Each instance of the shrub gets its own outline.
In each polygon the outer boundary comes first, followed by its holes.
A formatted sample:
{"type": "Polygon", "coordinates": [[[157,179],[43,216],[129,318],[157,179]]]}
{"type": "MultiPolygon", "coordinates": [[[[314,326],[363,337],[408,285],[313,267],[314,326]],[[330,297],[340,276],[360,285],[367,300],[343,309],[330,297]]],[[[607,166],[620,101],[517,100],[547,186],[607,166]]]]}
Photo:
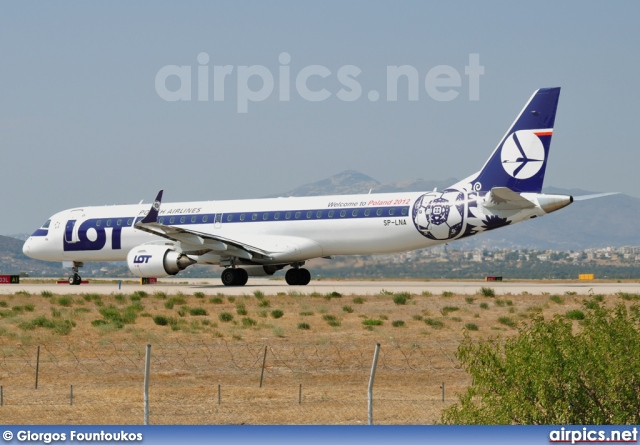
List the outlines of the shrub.
{"type": "Polygon", "coordinates": [[[640,300],[640,294],[636,293],[618,292],[616,295],[620,297],[621,299],[629,301],[635,301],[640,300]]]}
{"type": "Polygon", "coordinates": [[[482,287],[480,290],[480,294],[486,297],[495,297],[495,293],[494,289],[487,287],[482,287]]]}
{"type": "Polygon", "coordinates": [[[219,314],[219,320],[223,322],[228,322],[232,321],[234,317],[233,314],[227,312],[223,312],[219,314]]]}
{"type": "Polygon", "coordinates": [[[334,291],[330,293],[327,293],[324,297],[324,298],[329,300],[333,298],[341,298],[342,296],[343,295],[338,292],[334,291]]]}
{"type": "Polygon", "coordinates": [[[4,307],[4,308],[8,307],[8,303],[5,301],[0,301],[0,307],[4,307]]]}
{"type": "Polygon", "coordinates": [[[52,297],[53,295],[52,291],[44,290],[41,292],[41,296],[47,298],[52,297]]]}
{"type": "Polygon", "coordinates": [[[549,300],[557,304],[563,304],[564,302],[564,298],[556,294],[549,296],[549,300]]]}
{"type": "Polygon", "coordinates": [[[401,320],[395,320],[392,322],[392,326],[395,327],[403,327],[405,324],[405,322],[401,320]]]}
{"type": "Polygon", "coordinates": [[[261,299],[264,298],[264,293],[262,291],[258,290],[255,290],[253,294],[257,299],[261,299]]]}
{"type": "Polygon", "coordinates": [[[310,329],[310,325],[306,323],[299,323],[297,327],[299,328],[297,329],[308,330],[310,329]]]}
{"type": "Polygon", "coordinates": [[[516,322],[510,317],[506,316],[502,316],[498,318],[498,322],[505,325],[510,327],[514,327],[516,326],[516,322]]]}
{"type": "Polygon", "coordinates": [[[261,299],[258,303],[258,306],[261,307],[269,307],[270,305],[270,304],[269,300],[265,299],[261,299]]]}
{"type": "Polygon", "coordinates": [[[334,320],[332,320],[328,321],[328,325],[332,327],[337,327],[341,326],[341,321],[336,319],[334,320]]]}
{"type": "Polygon", "coordinates": [[[322,316],[323,320],[328,321],[335,321],[336,319],[336,315],[326,314],[322,316]]]}
{"type": "Polygon", "coordinates": [[[199,298],[204,298],[205,296],[206,295],[202,292],[195,292],[194,295],[194,297],[199,298]]]}
{"type": "Polygon", "coordinates": [[[441,309],[441,312],[444,317],[445,316],[449,314],[451,312],[458,311],[459,309],[459,307],[453,306],[446,306],[441,309]]]}
{"type": "Polygon", "coordinates": [[[140,290],[138,291],[134,291],[132,295],[133,297],[144,298],[148,296],[147,292],[143,291],[144,290],[140,290]]]}
{"type": "Polygon", "coordinates": [[[478,331],[479,329],[477,325],[473,323],[468,323],[464,326],[467,330],[472,331],[478,331]]]}
{"type": "Polygon", "coordinates": [[[345,312],[349,313],[353,313],[353,308],[350,306],[344,306],[343,305],[342,310],[345,312]]]}
{"type": "Polygon", "coordinates": [[[243,327],[249,327],[256,326],[257,324],[257,322],[253,319],[249,317],[243,317],[241,321],[243,327]]]}
{"type": "Polygon", "coordinates": [[[399,293],[394,295],[393,300],[396,305],[405,305],[407,302],[411,297],[410,293],[405,292],[403,293],[399,293]]]}
{"type": "Polygon", "coordinates": [[[248,312],[244,304],[242,303],[237,303],[236,306],[236,310],[237,314],[242,316],[247,315],[248,312]]]}
{"type": "Polygon", "coordinates": [[[73,299],[69,296],[65,296],[67,295],[63,296],[62,296],[57,299],[57,303],[61,306],[68,307],[72,305],[73,303],[73,299]]]}
{"type": "Polygon", "coordinates": [[[366,319],[362,321],[362,324],[366,326],[378,326],[383,325],[383,321],[379,319],[366,319]]]}
{"type": "Polygon", "coordinates": [[[363,304],[365,301],[365,299],[361,297],[354,297],[353,299],[353,303],[356,304],[363,304]]]}
{"type": "Polygon", "coordinates": [[[304,316],[310,316],[314,315],[314,312],[312,311],[303,311],[299,313],[299,315],[304,316]]]}
{"type": "Polygon", "coordinates": [[[157,315],[152,318],[155,324],[161,326],[171,325],[175,325],[177,324],[177,320],[173,317],[168,317],[161,315],[157,315]]]}
{"type": "Polygon", "coordinates": [[[640,392],[636,389],[640,378],[640,355],[631,351],[633,345],[640,344],[640,314],[621,303],[612,308],[598,306],[591,309],[585,308],[585,318],[579,330],[574,329],[570,320],[557,316],[548,321],[541,315],[535,316],[531,323],[520,328],[516,336],[500,341],[466,337],[458,348],[457,357],[462,367],[470,376],[471,385],[459,397],[458,403],[443,411],[442,422],[446,424],[562,424],[577,425],[616,424],[640,424],[640,392]],[[626,344],[628,353],[617,353],[626,344]]]}
{"type": "Polygon", "coordinates": [[[189,312],[191,316],[204,316],[208,315],[206,310],[203,308],[193,308],[189,310],[189,312]]]}
{"type": "Polygon", "coordinates": [[[465,299],[466,303],[471,304],[476,300],[472,297],[466,297],[465,299]]]}
{"type": "Polygon", "coordinates": [[[276,319],[277,319],[281,318],[284,314],[285,313],[281,310],[277,309],[271,312],[271,316],[276,319]]]}
{"type": "Polygon", "coordinates": [[[209,299],[209,302],[213,304],[222,304],[223,302],[222,298],[220,297],[213,297],[209,299]]]}
{"type": "Polygon", "coordinates": [[[440,320],[435,319],[431,318],[425,318],[424,321],[425,323],[433,328],[438,329],[444,327],[444,323],[440,320]]]}
{"type": "Polygon", "coordinates": [[[429,297],[433,295],[432,292],[428,291],[423,291],[421,294],[422,296],[429,297]]]}
{"type": "Polygon", "coordinates": [[[452,297],[454,294],[454,292],[448,291],[443,291],[442,293],[442,297],[449,298],[447,297],[452,297]]]}
{"type": "Polygon", "coordinates": [[[121,294],[118,294],[114,295],[115,300],[120,303],[124,303],[125,299],[125,296],[121,294]]]}
{"type": "Polygon", "coordinates": [[[167,294],[165,292],[157,291],[154,293],[154,297],[158,299],[165,299],[167,298],[167,294]]]}
{"type": "Polygon", "coordinates": [[[574,310],[571,310],[566,313],[566,317],[569,319],[576,320],[584,320],[585,316],[584,312],[578,309],[574,310]]]}
{"type": "Polygon", "coordinates": [[[483,309],[489,309],[489,305],[485,302],[484,302],[480,304],[480,308],[483,309]]]}

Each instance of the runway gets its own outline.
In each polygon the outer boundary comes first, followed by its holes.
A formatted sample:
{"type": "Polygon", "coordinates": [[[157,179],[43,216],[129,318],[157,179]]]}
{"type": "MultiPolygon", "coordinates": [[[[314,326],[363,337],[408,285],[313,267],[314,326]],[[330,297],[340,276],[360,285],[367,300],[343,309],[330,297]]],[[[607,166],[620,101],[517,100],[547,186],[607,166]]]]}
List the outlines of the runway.
{"type": "Polygon", "coordinates": [[[308,286],[288,286],[282,279],[250,278],[246,286],[238,287],[228,287],[221,284],[218,278],[204,279],[164,278],[151,285],[141,285],[136,280],[101,279],[89,280],[88,284],[73,286],[66,284],[56,284],[54,280],[48,281],[25,278],[18,284],[5,284],[0,286],[0,295],[10,295],[23,290],[35,296],[47,291],[57,294],[75,294],[96,293],[100,294],[131,293],[138,291],[144,291],[150,294],[157,292],[164,292],[168,294],[201,292],[207,295],[215,295],[219,293],[226,295],[251,295],[258,290],[267,295],[288,294],[294,292],[301,294],[325,294],[337,292],[343,295],[376,295],[384,292],[421,294],[427,292],[437,296],[445,292],[466,295],[478,294],[482,287],[491,287],[497,295],[518,295],[526,292],[533,295],[572,294],[582,295],[597,294],[611,295],[621,292],[640,294],[640,282],[539,281],[507,281],[501,282],[469,281],[438,281],[382,280],[378,281],[354,280],[312,280],[308,286]]]}

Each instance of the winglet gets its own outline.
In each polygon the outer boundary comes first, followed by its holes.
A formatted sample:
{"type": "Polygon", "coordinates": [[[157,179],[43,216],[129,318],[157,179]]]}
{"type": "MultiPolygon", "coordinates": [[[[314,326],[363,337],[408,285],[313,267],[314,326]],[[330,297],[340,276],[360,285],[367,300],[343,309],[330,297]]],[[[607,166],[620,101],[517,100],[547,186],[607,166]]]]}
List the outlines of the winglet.
{"type": "Polygon", "coordinates": [[[163,192],[163,190],[160,190],[157,196],[148,213],[140,222],[144,224],[149,223],[156,223],[158,218],[163,192]]]}

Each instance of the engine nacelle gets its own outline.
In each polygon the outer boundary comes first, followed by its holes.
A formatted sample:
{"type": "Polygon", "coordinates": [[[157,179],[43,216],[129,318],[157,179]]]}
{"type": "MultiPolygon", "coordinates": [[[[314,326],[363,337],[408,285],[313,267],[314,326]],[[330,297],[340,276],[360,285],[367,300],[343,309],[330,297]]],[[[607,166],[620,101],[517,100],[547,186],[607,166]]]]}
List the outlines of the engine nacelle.
{"type": "Polygon", "coordinates": [[[176,275],[178,272],[197,262],[186,255],[170,249],[164,246],[156,245],[141,245],[131,250],[127,256],[127,263],[130,270],[134,275],[141,277],[163,277],[171,275],[176,275]]]}

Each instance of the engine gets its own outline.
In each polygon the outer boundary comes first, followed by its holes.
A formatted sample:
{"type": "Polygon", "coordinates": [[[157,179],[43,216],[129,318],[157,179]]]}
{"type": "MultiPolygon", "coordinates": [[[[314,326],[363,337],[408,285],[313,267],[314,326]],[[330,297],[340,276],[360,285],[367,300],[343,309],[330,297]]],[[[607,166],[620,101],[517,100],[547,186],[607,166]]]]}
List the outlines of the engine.
{"type": "Polygon", "coordinates": [[[131,272],[135,275],[141,277],[163,277],[171,275],[176,275],[178,272],[195,263],[196,261],[181,253],[163,246],[157,245],[141,245],[131,250],[127,256],[127,264],[131,272]]]}

